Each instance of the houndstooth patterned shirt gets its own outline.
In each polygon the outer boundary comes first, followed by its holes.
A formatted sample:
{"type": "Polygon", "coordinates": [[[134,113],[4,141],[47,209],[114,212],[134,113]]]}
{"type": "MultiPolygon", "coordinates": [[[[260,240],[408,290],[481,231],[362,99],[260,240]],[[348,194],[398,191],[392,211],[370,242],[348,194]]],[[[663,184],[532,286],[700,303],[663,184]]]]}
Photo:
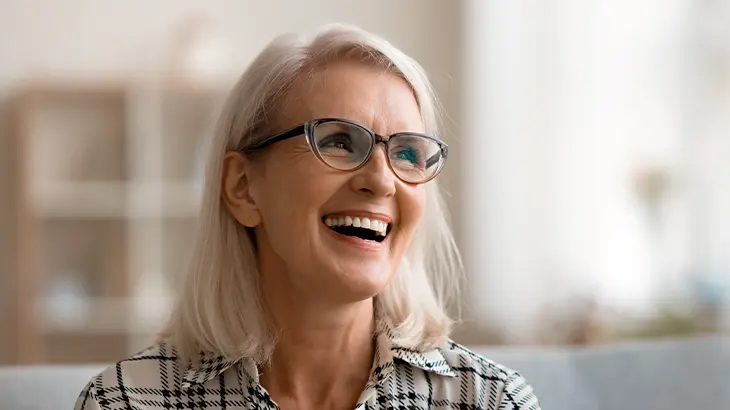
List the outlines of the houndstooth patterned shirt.
{"type": "MultiPolygon", "coordinates": [[[[397,346],[387,323],[379,322],[375,345],[375,356],[371,375],[355,408],[359,410],[402,409],[540,410],[538,400],[524,378],[517,373],[484,358],[451,341],[434,350],[421,352],[397,346]]],[[[79,396],[74,410],[81,410],[228,409],[266,410],[279,408],[258,381],[258,371],[254,362],[249,360],[230,360],[214,355],[202,355],[200,365],[183,368],[173,346],[164,343],[149,348],[110,367],[90,380],[79,396]]]]}

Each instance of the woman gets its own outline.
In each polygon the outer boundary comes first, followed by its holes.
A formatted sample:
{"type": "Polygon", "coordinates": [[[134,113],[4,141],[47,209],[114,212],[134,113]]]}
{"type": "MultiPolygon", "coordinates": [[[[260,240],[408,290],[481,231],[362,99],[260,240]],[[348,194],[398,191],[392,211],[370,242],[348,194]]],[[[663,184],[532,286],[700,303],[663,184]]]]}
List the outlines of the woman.
{"type": "Polygon", "coordinates": [[[371,409],[402,408],[539,409],[532,390],[519,374],[484,359],[448,339],[451,322],[443,307],[459,271],[459,258],[450,233],[435,178],[447,160],[447,145],[437,137],[437,111],[431,86],[419,65],[387,42],[361,30],[341,25],[324,28],[310,43],[286,35],[272,42],[246,70],[228,99],[212,144],[198,241],[180,299],[159,344],[113,366],[91,380],[78,398],[76,409],[137,409],[188,408],[211,409],[371,409]]]}

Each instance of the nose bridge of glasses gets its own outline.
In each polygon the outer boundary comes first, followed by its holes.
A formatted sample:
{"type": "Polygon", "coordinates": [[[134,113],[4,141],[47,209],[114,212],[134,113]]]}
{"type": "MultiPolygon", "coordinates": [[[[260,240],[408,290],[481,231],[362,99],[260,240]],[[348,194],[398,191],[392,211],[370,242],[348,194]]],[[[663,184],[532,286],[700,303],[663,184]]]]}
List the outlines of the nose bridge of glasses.
{"type": "Polygon", "coordinates": [[[387,146],[388,142],[392,139],[393,135],[381,135],[373,132],[372,134],[374,138],[374,145],[381,144],[381,143],[385,146],[387,146]]]}
{"type": "Polygon", "coordinates": [[[399,133],[388,135],[382,135],[372,132],[370,133],[373,137],[373,143],[372,152],[367,162],[371,161],[373,156],[374,156],[380,151],[383,155],[384,164],[388,169],[390,171],[395,173],[395,170],[391,161],[389,150],[389,142],[400,135],[399,133]],[[382,149],[378,149],[378,146],[382,146],[382,149]]]}

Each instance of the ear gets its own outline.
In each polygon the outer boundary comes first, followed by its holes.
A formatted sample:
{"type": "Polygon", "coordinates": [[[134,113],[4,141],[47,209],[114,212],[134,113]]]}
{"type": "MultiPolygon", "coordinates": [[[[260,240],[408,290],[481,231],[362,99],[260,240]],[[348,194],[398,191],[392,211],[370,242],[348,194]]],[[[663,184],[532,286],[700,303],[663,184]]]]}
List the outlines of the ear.
{"type": "Polygon", "coordinates": [[[262,219],[257,205],[251,193],[251,162],[241,154],[237,152],[227,152],[223,159],[221,178],[221,197],[229,213],[242,225],[248,227],[254,227],[260,224],[262,219]]]}

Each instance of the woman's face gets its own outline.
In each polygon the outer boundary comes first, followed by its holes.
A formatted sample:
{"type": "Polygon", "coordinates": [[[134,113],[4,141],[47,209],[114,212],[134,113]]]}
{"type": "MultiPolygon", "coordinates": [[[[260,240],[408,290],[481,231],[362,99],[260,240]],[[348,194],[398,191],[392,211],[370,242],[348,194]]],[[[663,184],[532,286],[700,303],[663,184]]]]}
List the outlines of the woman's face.
{"type": "MultiPolygon", "coordinates": [[[[382,144],[377,146],[371,158],[362,168],[351,172],[337,171],[326,166],[312,153],[303,135],[270,145],[264,156],[248,163],[236,154],[229,155],[224,164],[224,194],[229,210],[239,222],[254,229],[263,284],[323,301],[351,302],[368,298],[380,292],[392,278],[408,247],[424,208],[425,190],[423,185],[410,185],[399,180],[388,167],[382,144]],[[361,230],[342,225],[360,225],[361,230]],[[371,232],[361,229],[369,223],[371,232]]],[[[424,132],[418,105],[408,84],[395,75],[361,64],[340,61],[318,71],[313,78],[305,79],[295,84],[274,127],[280,131],[317,118],[338,118],[356,121],[383,136],[405,131],[424,132]]]]}

